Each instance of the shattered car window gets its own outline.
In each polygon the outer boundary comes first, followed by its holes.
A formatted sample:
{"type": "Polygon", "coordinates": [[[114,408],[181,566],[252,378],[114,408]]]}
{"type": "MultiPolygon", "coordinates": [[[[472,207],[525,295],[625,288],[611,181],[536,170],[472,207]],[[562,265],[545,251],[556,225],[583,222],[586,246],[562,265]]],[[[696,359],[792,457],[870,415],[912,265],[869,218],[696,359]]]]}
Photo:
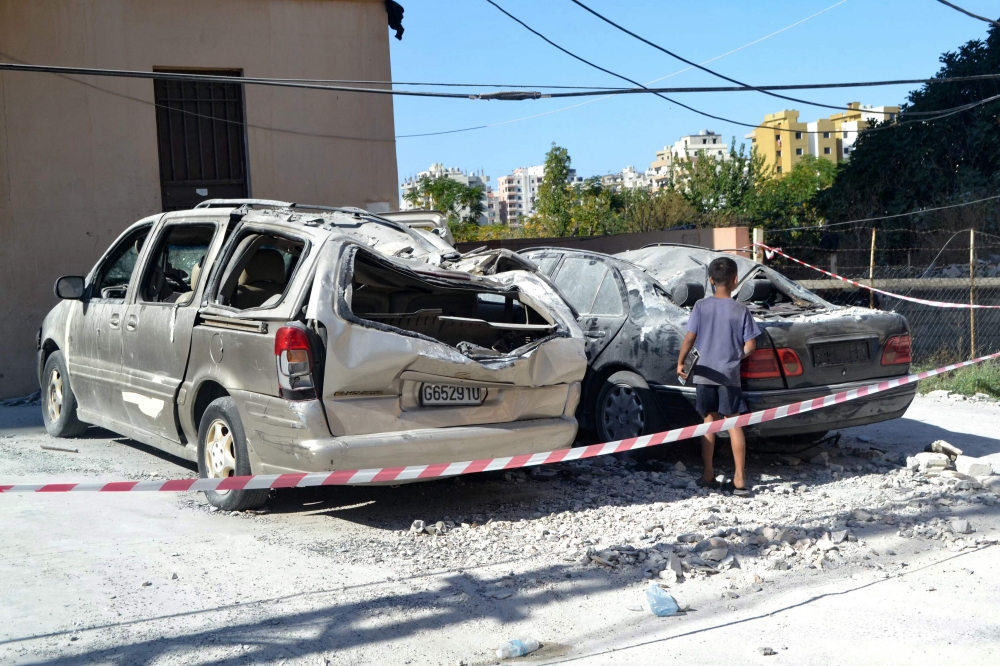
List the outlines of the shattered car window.
{"type": "Polygon", "coordinates": [[[155,253],[148,264],[139,289],[139,296],[145,302],[176,303],[182,304],[190,302],[202,273],[204,259],[216,231],[216,225],[212,224],[184,225],[171,226],[165,229],[155,253]]]}
{"type": "Polygon", "coordinates": [[[622,306],[621,295],[613,271],[608,270],[590,312],[586,314],[599,315],[608,315],[613,316],[622,314],[622,306]]]}
{"type": "Polygon", "coordinates": [[[563,263],[554,281],[556,285],[571,304],[580,314],[589,313],[608,268],[604,263],[598,260],[585,257],[568,257],[563,263]]]}
{"type": "Polygon", "coordinates": [[[112,252],[96,277],[93,293],[95,297],[110,299],[124,299],[143,244],[151,229],[151,225],[141,228],[123,240],[112,252]]]}

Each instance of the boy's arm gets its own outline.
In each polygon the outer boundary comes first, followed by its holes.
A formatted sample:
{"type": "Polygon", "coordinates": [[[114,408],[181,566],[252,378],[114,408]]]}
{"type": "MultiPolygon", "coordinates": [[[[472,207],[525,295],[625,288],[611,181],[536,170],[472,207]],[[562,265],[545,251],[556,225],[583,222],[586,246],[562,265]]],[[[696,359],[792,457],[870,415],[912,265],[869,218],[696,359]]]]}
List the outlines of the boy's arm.
{"type": "Polygon", "coordinates": [[[756,349],[756,337],[748,340],[744,343],[743,354],[742,358],[746,358],[752,354],[756,349]]]}
{"type": "MultiPolygon", "coordinates": [[[[686,380],[688,376],[684,373],[683,368],[684,362],[694,345],[697,337],[695,333],[689,331],[687,332],[683,341],[677,363],[677,374],[686,380]]],[[[746,344],[756,344],[751,341],[746,344]]]]}

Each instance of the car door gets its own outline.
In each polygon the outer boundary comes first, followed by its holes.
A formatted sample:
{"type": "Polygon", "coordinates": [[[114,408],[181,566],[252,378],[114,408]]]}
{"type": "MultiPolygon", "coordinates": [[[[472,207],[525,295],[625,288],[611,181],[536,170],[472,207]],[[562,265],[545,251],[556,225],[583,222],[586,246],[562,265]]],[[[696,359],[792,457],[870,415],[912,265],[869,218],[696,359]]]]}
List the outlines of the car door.
{"type": "Polygon", "coordinates": [[[593,362],[621,329],[627,316],[626,297],[620,278],[612,263],[596,255],[567,253],[557,269],[553,282],[579,314],[578,320],[585,336],[585,347],[588,363],[593,362]]]}
{"type": "Polygon", "coordinates": [[[179,443],[180,435],[175,412],[178,393],[187,365],[192,332],[209,268],[223,241],[224,221],[208,218],[175,223],[168,222],[157,232],[145,259],[124,317],[122,376],[127,385],[122,392],[124,407],[132,427],[179,443]]]}
{"type": "Polygon", "coordinates": [[[83,420],[112,426],[116,423],[128,424],[121,391],[122,336],[128,290],[143,246],[152,227],[152,223],[137,227],[118,240],[91,273],[86,297],[70,323],[70,333],[67,366],[83,420]]]}

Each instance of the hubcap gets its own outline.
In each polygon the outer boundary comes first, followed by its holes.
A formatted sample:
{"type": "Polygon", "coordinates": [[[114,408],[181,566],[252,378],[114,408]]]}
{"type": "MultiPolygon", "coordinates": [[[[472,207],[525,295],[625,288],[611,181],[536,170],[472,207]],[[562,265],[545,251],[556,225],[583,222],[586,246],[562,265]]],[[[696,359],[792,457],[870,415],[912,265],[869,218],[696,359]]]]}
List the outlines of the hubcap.
{"type": "Polygon", "coordinates": [[[59,420],[63,404],[63,381],[60,373],[58,369],[53,369],[49,377],[47,397],[47,410],[51,422],[55,422],[59,420]]]}
{"type": "Polygon", "coordinates": [[[610,437],[616,439],[623,439],[636,437],[642,434],[645,426],[645,417],[642,403],[637,393],[632,387],[625,385],[617,385],[609,393],[605,401],[602,416],[605,430],[610,437]]]}
{"type": "Polygon", "coordinates": [[[232,433],[227,423],[221,419],[215,421],[210,425],[207,435],[205,446],[206,469],[208,478],[223,478],[234,476],[236,464],[235,455],[235,445],[232,433]]]}

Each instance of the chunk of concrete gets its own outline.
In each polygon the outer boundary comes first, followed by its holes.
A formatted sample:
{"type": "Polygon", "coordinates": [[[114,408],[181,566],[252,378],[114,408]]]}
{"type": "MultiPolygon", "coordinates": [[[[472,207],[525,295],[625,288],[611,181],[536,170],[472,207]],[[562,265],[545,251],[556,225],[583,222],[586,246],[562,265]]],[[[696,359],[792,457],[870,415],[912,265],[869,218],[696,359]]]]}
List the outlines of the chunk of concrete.
{"type": "Polygon", "coordinates": [[[946,390],[934,390],[927,393],[927,397],[935,399],[947,399],[951,394],[951,392],[946,390]]]}
{"type": "Polygon", "coordinates": [[[951,522],[952,531],[958,534],[968,534],[972,532],[972,528],[970,522],[965,519],[958,519],[951,522]]]}
{"type": "Polygon", "coordinates": [[[947,454],[935,452],[922,452],[913,456],[918,464],[920,470],[924,471],[929,470],[943,470],[948,468],[951,463],[951,459],[947,454]]]}
{"type": "Polygon", "coordinates": [[[925,446],[925,452],[942,453],[951,456],[957,456],[962,455],[963,451],[957,447],[944,440],[937,440],[925,446]]]}
{"type": "Polygon", "coordinates": [[[955,464],[956,470],[960,473],[973,477],[982,476],[987,476],[993,473],[993,465],[988,461],[983,461],[969,456],[959,455],[956,459],[955,464]]]}

